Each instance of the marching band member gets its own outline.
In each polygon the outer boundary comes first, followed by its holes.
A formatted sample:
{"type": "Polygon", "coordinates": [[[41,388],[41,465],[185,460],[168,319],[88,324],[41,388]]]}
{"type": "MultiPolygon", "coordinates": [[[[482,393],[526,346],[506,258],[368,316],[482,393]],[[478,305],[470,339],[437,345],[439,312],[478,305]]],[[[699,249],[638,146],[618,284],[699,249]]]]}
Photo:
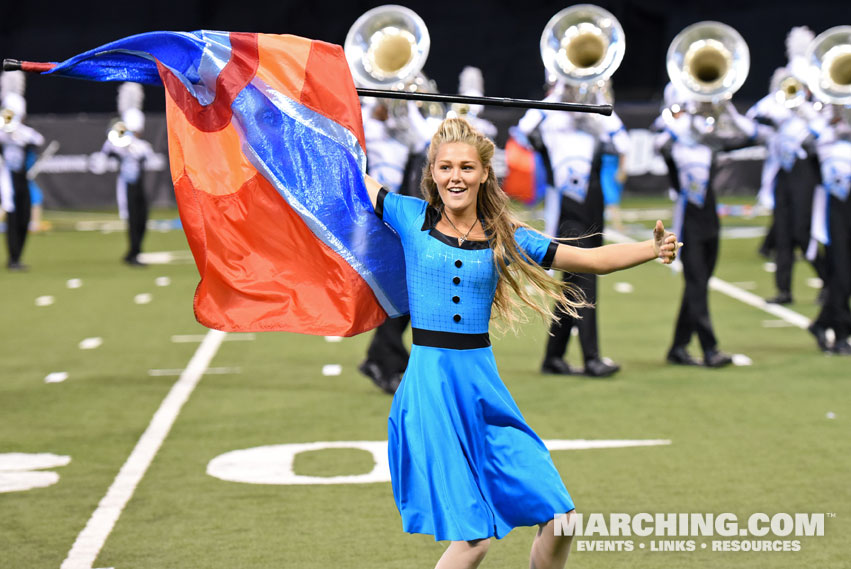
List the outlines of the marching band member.
{"type": "Polygon", "coordinates": [[[682,263],[685,286],[672,344],[667,355],[667,362],[680,365],[702,365],[686,351],[693,334],[697,334],[704,356],[703,365],[716,368],[732,364],[732,357],[719,350],[709,313],[708,298],[708,285],[718,258],[720,225],[712,182],[715,155],[718,150],[748,145],[756,134],[756,125],[737,113],[730,100],[722,104],[723,114],[716,120],[712,112],[707,112],[702,103],[688,102],[672,84],[665,88],[665,107],[655,126],[659,133],[654,143],[668,166],[670,183],[677,196],[673,227],[686,245],[680,257],[682,263]],[[720,128],[721,118],[725,117],[726,128],[720,128]]]}
{"type": "Polygon", "coordinates": [[[142,267],[144,263],[138,259],[146,229],[149,211],[144,185],[145,163],[153,157],[154,153],[151,144],[139,137],[144,129],[144,115],[141,109],[144,93],[140,84],[127,82],[119,86],[118,104],[121,119],[114,123],[101,150],[104,154],[117,158],[120,164],[119,174],[117,179],[116,194],[120,218],[127,221],[129,248],[122,261],[131,266],[142,267]]]}
{"type": "MultiPolygon", "coordinates": [[[[818,164],[812,144],[811,122],[816,118],[816,111],[804,84],[806,65],[803,61],[806,48],[815,36],[807,27],[795,27],[788,34],[786,44],[789,63],[775,72],[771,84],[771,92],[749,110],[747,116],[771,128],[767,143],[768,155],[763,168],[761,201],[773,206],[773,227],[776,269],[775,273],[776,295],[768,299],[770,303],[787,304],[792,302],[792,273],[796,248],[803,252],[807,250],[809,241],[813,194],[818,178],[818,164]]],[[[819,254],[813,261],[813,268],[824,281],[824,259],[819,254]]]]}
{"type": "MultiPolygon", "coordinates": [[[[526,113],[512,133],[516,140],[529,145],[543,157],[549,189],[546,201],[547,234],[569,239],[570,243],[580,247],[593,248],[603,244],[604,202],[600,175],[603,149],[607,146],[617,148],[619,154],[625,154],[628,147],[628,135],[617,115],[593,117],[532,109],[526,113]]],[[[577,327],[585,366],[582,374],[592,377],[607,377],[621,369],[618,364],[600,356],[597,325],[597,275],[564,273],[563,281],[581,290],[589,305],[579,308],[575,315],[556,309],[541,368],[542,373],[567,375],[577,373],[564,359],[572,330],[577,327]]],[[[594,93],[556,81],[551,84],[549,100],[596,101],[594,93]]]]}
{"type": "Polygon", "coordinates": [[[18,71],[8,71],[0,76],[0,144],[0,201],[6,214],[6,236],[8,253],[7,268],[12,271],[23,271],[28,267],[20,262],[28,232],[31,214],[31,200],[26,160],[28,154],[32,149],[43,145],[44,139],[42,135],[22,122],[26,115],[26,102],[24,98],[25,82],[24,72],[18,71]]]}
{"type": "Polygon", "coordinates": [[[826,291],[825,300],[819,314],[809,327],[809,331],[814,335],[820,350],[841,355],[851,355],[851,345],[848,341],[851,330],[851,310],[848,305],[851,294],[851,200],[849,196],[851,190],[851,107],[842,108],[836,105],[828,105],[826,109],[827,126],[818,129],[817,152],[820,164],[821,183],[827,194],[826,204],[816,212],[825,221],[816,225],[828,228],[826,243],[827,263],[825,287],[826,291]],[[826,333],[828,329],[834,330],[834,342],[830,346],[826,333]]]}

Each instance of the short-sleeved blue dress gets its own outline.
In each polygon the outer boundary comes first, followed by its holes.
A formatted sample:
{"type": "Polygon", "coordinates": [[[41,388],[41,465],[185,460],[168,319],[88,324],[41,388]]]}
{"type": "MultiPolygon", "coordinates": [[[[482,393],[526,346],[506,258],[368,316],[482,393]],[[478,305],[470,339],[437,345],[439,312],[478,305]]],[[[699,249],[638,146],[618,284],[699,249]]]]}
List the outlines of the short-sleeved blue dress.
{"type": "MultiPolygon", "coordinates": [[[[526,423],[498,373],[487,333],[497,278],[492,252],[486,241],[464,241],[463,246],[434,228],[441,214],[422,200],[381,191],[375,211],[399,234],[404,249],[413,341],[409,364],[392,404],[388,425],[388,451],[394,495],[406,532],[432,534],[436,540],[472,540],[505,536],[513,527],[537,525],[575,508],[543,442],[526,423]]],[[[551,264],[556,245],[535,232],[520,228],[514,234],[520,248],[543,267],[551,264]]]]}

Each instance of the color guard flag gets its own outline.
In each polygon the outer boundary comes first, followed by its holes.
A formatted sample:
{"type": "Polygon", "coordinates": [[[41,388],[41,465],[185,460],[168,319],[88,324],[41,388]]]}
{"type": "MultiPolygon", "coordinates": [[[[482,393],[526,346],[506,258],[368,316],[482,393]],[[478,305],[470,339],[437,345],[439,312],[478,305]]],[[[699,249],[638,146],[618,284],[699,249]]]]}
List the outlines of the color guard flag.
{"type": "Polygon", "coordinates": [[[503,183],[503,189],[509,196],[528,205],[534,205],[543,199],[546,191],[546,170],[541,155],[533,150],[528,144],[523,144],[512,136],[507,141],[505,151],[508,173],[503,183]]]}
{"type": "Polygon", "coordinates": [[[182,223],[201,278],[194,299],[195,316],[205,326],[226,331],[290,331],[313,334],[350,336],[373,328],[388,318],[408,312],[403,257],[398,237],[373,214],[364,185],[365,156],[360,104],[341,47],[290,35],[198,31],[194,32],[151,32],[122,39],[56,64],[23,63],[23,70],[98,81],[132,81],[165,86],[170,166],[182,223]]]}

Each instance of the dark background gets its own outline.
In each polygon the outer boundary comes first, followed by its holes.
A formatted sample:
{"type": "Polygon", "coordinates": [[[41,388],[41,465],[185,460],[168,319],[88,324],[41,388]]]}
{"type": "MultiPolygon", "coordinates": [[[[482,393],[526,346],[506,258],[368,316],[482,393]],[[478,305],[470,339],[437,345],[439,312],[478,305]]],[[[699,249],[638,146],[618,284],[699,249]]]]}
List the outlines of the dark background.
{"type": "MultiPolygon", "coordinates": [[[[342,45],[350,25],[364,12],[382,2],[285,1],[267,2],[230,0],[121,2],[112,1],[48,3],[5,1],[0,24],[0,57],[37,61],[59,61],[122,37],[148,31],[210,29],[294,34],[342,45]]],[[[669,0],[598,1],[618,18],[626,33],[627,47],[623,63],[613,78],[618,103],[658,101],[666,81],[665,56],[670,41],[685,26],[703,20],[719,20],[737,29],[750,45],[751,73],[736,98],[741,104],[755,101],[766,93],[773,69],[786,63],[784,37],[793,25],[807,25],[817,34],[834,25],[851,24],[851,1],[747,1],[677,2],[669,0]]],[[[401,2],[424,18],[432,38],[431,54],[423,71],[437,82],[441,92],[457,92],[457,75],[466,64],[478,66],[484,71],[487,95],[536,99],[541,96],[544,72],[538,48],[540,35],[549,18],[570,3],[529,0],[401,2]]],[[[34,76],[29,78],[27,96],[29,114],[92,112],[115,112],[116,86],[34,76]]],[[[158,88],[146,87],[146,111],[162,111],[165,101],[158,88]]]]}

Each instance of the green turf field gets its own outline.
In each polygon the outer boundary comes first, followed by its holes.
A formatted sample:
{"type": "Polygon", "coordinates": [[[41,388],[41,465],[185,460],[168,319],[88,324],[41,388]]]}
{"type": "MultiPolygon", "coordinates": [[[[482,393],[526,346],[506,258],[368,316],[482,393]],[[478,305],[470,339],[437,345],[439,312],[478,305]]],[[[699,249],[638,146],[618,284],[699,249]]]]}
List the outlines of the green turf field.
{"type": "MultiPolygon", "coordinates": [[[[58,568],[70,557],[69,567],[130,569],[241,568],[400,568],[433,566],[445,546],[428,536],[404,535],[388,482],[344,484],[252,484],[224,480],[207,474],[208,465],[218,456],[241,449],[322,441],[385,441],[390,399],[357,372],[369,335],[330,342],[323,338],[280,333],[225,336],[174,420],[160,448],[147,448],[153,459],[123,506],[104,499],[116,478],[134,474],[126,464],[183,370],[187,368],[208,331],[193,320],[192,298],[198,276],[181,231],[149,232],[144,246],[147,252],[175,252],[176,262],[134,270],[119,263],[125,247],[124,232],[74,231],[78,220],[113,220],[114,214],[52,214],[53,231],[30,236],[24,259],[31,271],[0,274],[2,329],[0,369],[0,487],[24,476],[2,460],[11,453],[52,453],[68,463],[33,468],[60,478],[46,487],[0,493],[0,569],[58,568]],[[88,563],[85,544],[69,551],[88,524],[104,545],[88,563]],[[340,365],[340,375],[323,376],[323,365],[340,365]],[[93,516],[96,510],[114,517],[114,527],[93,516]],[[48,374],[67,373],[65,381],[45,382],[48,374]]],[[[624,367],[612,380],[557,378],[538,374],[545,336],[544,325],[532,319],[518,336],[497,337],[493,346],[503,377],[531,425],[544,440],[671,440],[670,445],[553,451],[553,459],[582,513],[734,513],[740,521],[755,513],[825,513],[824,536],[800,537],[800,552],[712,552],[712,542],[739,538],[695,537],[695,552],[653,552],[651,542],[675,538],[629,537],[635,550],[616,552],[573,551],[569,568],[735,568],[850,567],[851,533],[851,360],[819,354],[809,333],[763,311],[713,291],[709,302],[722,350],[747,355],[754,364],[720,370],[669,367],[664,362],[682,289],[681,276],[656,263],[600,279],[601,351],[624,367]]],[[[773,281],[756,252],[758,238],[724,239],[717,276],[761,297],[773,294],[773,281]]],[[[301,452],[293,463],[294,474],[307,477],[364,476],[374,468],[371,455],[362,449],[340,448],[301,452]]],[[[492,546],[482,568],[525,567],[534,530],[522,527],[492,546]]],[[[810,319],[817,312],[809,267],[796,265],[793,310],[810,319]]],[[[761,219],[724,221],[727,226],[762,226],[761,219]]],[[[665,203],[637,199],[626,206],[651,207],[665,203]]],[[[573,344],[570,361],[580,364],[573,344]]],[[[586,543],[607,538],[576,538],[586,543]]]]}

